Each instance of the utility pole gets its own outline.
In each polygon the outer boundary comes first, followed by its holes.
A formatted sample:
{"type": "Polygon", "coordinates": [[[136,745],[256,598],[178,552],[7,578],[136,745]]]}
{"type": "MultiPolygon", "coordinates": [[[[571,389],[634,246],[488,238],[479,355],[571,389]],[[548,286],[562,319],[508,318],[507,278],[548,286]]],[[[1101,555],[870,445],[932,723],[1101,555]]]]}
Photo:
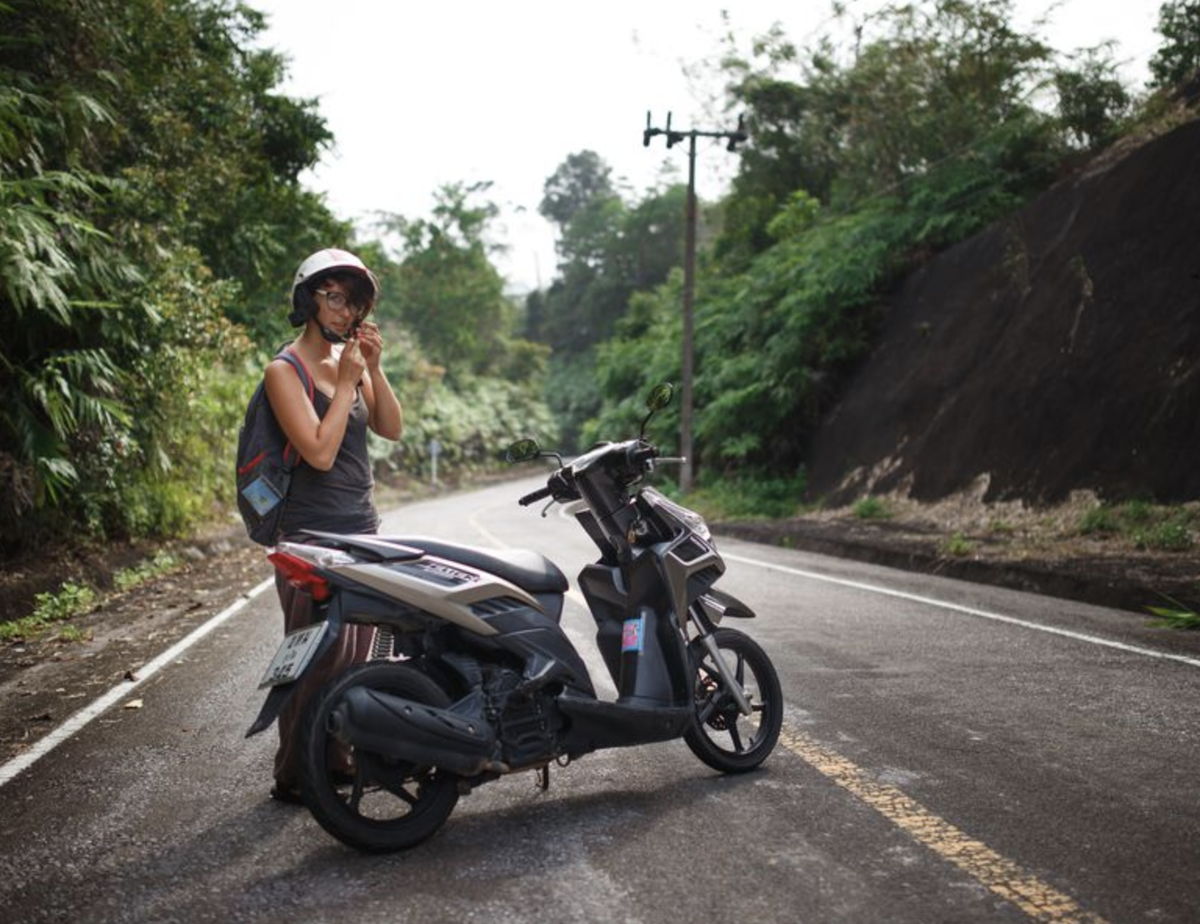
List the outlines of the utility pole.
{"type": "Polygon", "coordinates": [[[694,473],[692,428],[694,352],[693,322],[696,225],[695,165],[697,137],[705,137],[727,139],[727,151],[734,151],[737,144],[747,139],[743,119],[739,116],[737,129],[733,131],[674,130],[671,126],[671,113],[668,112],[665,128],[652,127],[651,113],[647,110],[646,125],[643,135],[644,146],[648,147],[653,137],[660,134],[666,135],[667,149],[686,139],[689,141],[688,184],[686,209],[684,275],[682,302],[681,418],[680,453],[684,459],[680,473],[680,490],[686,494],[692,490],[694,473]]]}

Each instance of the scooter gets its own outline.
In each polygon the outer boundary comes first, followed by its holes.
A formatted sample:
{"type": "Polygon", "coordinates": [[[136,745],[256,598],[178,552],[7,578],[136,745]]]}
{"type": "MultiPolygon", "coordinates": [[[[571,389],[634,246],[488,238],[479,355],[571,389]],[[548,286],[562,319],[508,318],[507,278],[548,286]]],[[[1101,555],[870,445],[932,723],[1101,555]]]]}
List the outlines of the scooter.
{"type": "Polygon", "coordinates": [[[599,697],[583,660],[559,625],[568,581],[556,564],[536,552],[488,550],[425,538],[311,533],[276,547],[269,557],[294,585],[310,593],[318,621],[286,637],[262,680],[271,692],[248,736],[269,727],[300,678],[322,659],[346,623],[374,627],[370,659],[343,672],[312,698],[302,723],[303,800],[317,821],[334,837],[364,852],[410,849],[433,835],[449,817],[461,795],[508,774],[532,769],[547,789],[551,764],[563,767],[592,751],[682,739],[701,761],[724,774],[751,771],[770,755],[779,737],[784,706],[778,676],[767,654],[752,638],[720,623],[754,617],[751,608],[713,586],[726,569],[703,518],[642,483],[658,463],[670,462],[645,437],[647,423],[672,397],[671,385],[660,385],[651,393],[638,438],[601,444],[568,462],[529,439],[515,442],[506,453],[510,463],[550,457],[557,463],[545,486],[519,499],[520,505],[564,503],[600,550],[600,560],[583,568],[577,582],[596,624],[596,644],[619,695],[613,702],[599,697]]]}

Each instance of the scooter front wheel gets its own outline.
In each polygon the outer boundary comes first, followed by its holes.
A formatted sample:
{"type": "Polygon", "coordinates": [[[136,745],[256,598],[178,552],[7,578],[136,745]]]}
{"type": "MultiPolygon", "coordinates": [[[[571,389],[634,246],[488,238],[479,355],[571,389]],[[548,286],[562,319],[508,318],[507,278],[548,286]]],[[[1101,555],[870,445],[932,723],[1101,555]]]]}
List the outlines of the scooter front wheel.
{"type": "Polygon", "coordinates": [[[685,740],[692,752],[708,766],[725,773],[746,772],[759,766],[775,747],[781,730],[783,714],[783,700],[778,676],[767,654],[752,638],[736,630],[719,628],[712,635],[725,664],[750,705],[751,713],[748,717],[742,713],[734,696],[705,645],[699,640],[692,641],[690,648],[694,670],[694,696],[695,712],[691,726],[685,734],[685,740]]]}
{"type": "Polygon", "coordinates": [[[437,707],[450,706],[450,698],[430,677],[404,664],[378,663],[352,667],[326,687],[310,706],[303,727],[305,781],[302,790],[305,803],[322,827],[345,844],[366,852],[391,852],[413,847],[432,836],[450,816],[458,800],[458,777],[445,771],[352,748],[332,735],[330,717],[349,689],[362,686],[437,707]]]}

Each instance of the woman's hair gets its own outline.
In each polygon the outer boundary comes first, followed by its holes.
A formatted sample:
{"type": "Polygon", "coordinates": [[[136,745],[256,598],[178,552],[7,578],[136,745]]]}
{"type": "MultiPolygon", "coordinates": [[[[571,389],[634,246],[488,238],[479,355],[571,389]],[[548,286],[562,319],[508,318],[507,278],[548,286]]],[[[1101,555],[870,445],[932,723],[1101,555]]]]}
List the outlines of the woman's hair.
{"type": "Polygon", "coordinates": [[[330,280],[340,283],[347,293],[351,305],[363,309],[360,318],[366,318],[374,308],[375,300],[375,289],[372,281],[358,272],[336,269],[325,273],[318,274],[307,280],[296,289],[293,300],[293,308],[289,315],[289,321],[293,327],[300,327],[310,318],[315,317],[319,309],[314,293],[330,280]]]}

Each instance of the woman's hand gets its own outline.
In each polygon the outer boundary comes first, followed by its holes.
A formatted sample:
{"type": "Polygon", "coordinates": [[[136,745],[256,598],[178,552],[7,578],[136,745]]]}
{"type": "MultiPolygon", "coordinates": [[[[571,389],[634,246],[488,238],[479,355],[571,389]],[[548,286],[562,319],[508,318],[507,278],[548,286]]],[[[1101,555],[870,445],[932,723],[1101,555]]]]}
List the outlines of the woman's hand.
{"type": "Polygon", "coordinates": [[[363,322],[356,335],[356,342],[360,348],[367,369],[373,372],[378,370],[382,354],[382,337],[378,326],[371,322],[363,322]]]}
{"type": "Polygon", "coordinates": [[[363,393],[369,408],[369,426],[379,436],[395,441],[400,438],[403,427],[402,408],[381,368],[382,338],[378,325],[365,321],[360,327],[352,345],[359,350],[369,373],[363,384],[363,393]]]}
{"type": "Polygon", "coordinates": [[[346,344],[341,351],[338,368],[338,388],[345,386],[352,389],[358,386],[363,377],[367,364],[358,340],[354,340],[346,344]]]}

